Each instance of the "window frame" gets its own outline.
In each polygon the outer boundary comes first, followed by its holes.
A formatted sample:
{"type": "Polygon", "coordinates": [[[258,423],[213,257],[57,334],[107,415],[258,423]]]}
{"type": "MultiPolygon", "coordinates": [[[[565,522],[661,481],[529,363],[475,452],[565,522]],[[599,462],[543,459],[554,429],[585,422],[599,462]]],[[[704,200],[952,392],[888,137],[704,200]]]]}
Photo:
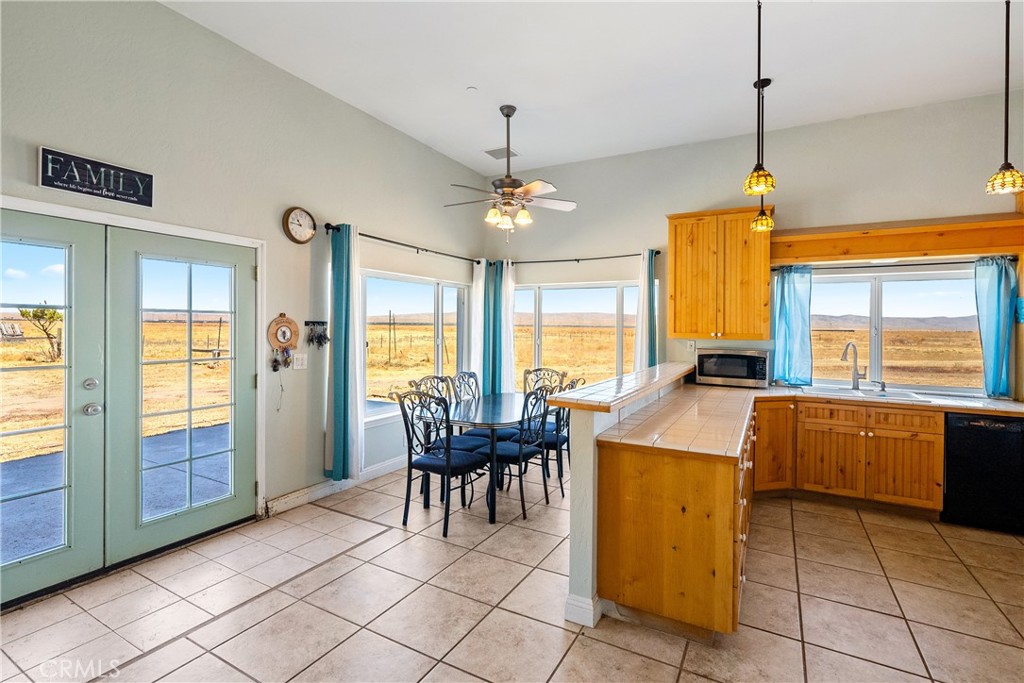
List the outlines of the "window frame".
{"type": "MultiPolygon", "coordinates": [[[[884,350],[882,346],[883,286],[884,282],[933,280],[974,280],[974,261],[964,261],[933,264],[866,265],[830,265],[814,266],[812,272],[812,302],[814,285],[818,283],[838,284],[859,282],[869,284],[869,327],[870,353],[867,382],[878,381],[882,376],[884,350]]],[[[968,396],[984,396],[984,388],[940,385],[902,384],[886,382],[886,386],[922,393],[933,393],[968,396]]],[[[812,378],[813,385],[847,387],[851,380],[820,379],[812,378]]]]}

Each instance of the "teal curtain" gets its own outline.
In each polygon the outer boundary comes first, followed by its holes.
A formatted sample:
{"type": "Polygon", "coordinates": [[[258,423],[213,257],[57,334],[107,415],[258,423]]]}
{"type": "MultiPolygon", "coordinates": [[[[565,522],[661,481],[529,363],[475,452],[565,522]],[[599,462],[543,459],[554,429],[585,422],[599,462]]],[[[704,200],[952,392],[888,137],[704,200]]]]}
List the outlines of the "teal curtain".
{"type": "Polygon", "coordinates": [[[483,349],[482,394],[497,394],[502,392],[502,288],[504,276],[504,264],[501,260],[487,263],[485,279],[483,349]]]}
{"type": "Polygon", "coordinates": [[[649,368],[658,364],[657,343],[657,327],[654,261],[657,251],[651,248],[646,250],[644,281],[646,304],[646,314],[645,321],[647,341],[647,364],[649,368]]]}
{"type": "Polygon", "coordinates": [[[358,429],[362,426],[350,424],[350,398],[348,388],[352,383],[353,354],[359,353],[350,344],[353,313],[350,304],[354,280],[359,275],[353,271],[352,229],[350,224],[340,224],[331,233],[331,358],[333,373],[333,404],[332,408],[333,428],[331,467],[324,470],[324,476],[334,480],[349,479],[350,443],[350,433],[352,429],[358,429]]]}
{"type": "Polygon", "coordinates": [[[780,269],[777,277],[774,300],[774,378],[792,385],[810,385],[812,381],[812,361],[810,321],[811,282],[812,270],[811,266],[791,266],[780,269]]]}
{"type": "Polygon", "coordinates": [[[983,357],[984,385],[986,395],[990,397],[1011,397],[1010,376],[1011,341],[1014,309],[1018,292],[1018,284],[1015,268],[1015,259],[1004,256],[979,258],[975,264],[975,280],[978,321],[983,357]]]}

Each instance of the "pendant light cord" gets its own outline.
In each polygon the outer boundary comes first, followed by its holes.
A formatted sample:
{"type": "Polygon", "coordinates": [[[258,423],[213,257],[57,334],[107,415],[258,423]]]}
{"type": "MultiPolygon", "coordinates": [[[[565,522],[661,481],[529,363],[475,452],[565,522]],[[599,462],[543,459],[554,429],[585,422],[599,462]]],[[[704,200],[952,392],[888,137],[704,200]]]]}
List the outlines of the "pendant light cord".
{"type": "Polygon", "coordinates": [[[1008,162],[1008,144],[1009,126],[1008,122],[1009,114],[1009,94],[1010,78],[1009,74],[1010,64],[1010,0],[1006,0],[1005,5],[1005,49],[1004,82],[1004,164],[1008,162]]]}
{"type": "Polygon", "coordinates": [[[758,165],[763,165],[763,93],[761,71],[761,2],[758,0],[757,7],[758,14],[757,35],[757,95],[758,99],[757,108],[757,133],[756,137],[757,153],[757,161],[758,165]]]}
{"type": "Polygon", "coordinates": [[[510,122],[511,116],[505,116],[506,120],[506,177],[511,177],[510,162],[511,157],[510,140],[510,122]]]}

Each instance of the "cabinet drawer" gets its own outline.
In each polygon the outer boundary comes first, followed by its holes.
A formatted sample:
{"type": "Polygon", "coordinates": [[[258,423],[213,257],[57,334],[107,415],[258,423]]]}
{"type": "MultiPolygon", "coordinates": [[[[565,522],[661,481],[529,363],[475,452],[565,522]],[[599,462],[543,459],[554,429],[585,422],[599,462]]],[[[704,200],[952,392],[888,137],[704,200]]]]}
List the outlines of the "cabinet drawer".
{"type": "Polygon", "coordinates": [[[819,422],[826,423],[836,426],[863,426],[865,421],[865,408],[846,404],[839,404],[828,402],[800,401],[798,405],[798,421],[807,422],[819,422]]]}
{"type": "Polygon", "coordinates": [[[943,411],[920,410],[907,408],[884,408],[872,407],[867,409],[867,427],[872,428],[879,428],[904,431],[924,432],[935,434],[942,434],[944,424],[943,411]]]}

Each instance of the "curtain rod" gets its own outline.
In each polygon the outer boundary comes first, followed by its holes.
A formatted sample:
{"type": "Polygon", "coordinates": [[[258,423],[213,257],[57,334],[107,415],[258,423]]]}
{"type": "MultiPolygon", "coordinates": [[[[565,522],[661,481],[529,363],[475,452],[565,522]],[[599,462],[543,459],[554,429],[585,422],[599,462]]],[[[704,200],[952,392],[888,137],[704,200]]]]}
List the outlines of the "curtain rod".
{"type": "MultiPolygon", "coordinates": [[[[810,265],[814,271],[868,269],[897,268],[910,266],[919,269],[934,266],[974,265],[975,260],[946,261],[924,262],[914,262],[902,261],[891,263],[884,263],[853,265],[846,266],[840,265],[820,266],[816,266],[812,264],[791,264],[794,265],[810,265]]],[[[770,269],[776,271],[788,266],[775,266],[770,269]]],[[[1010,256],[1011,260],[1016,260],[1016,257],[1010,256]]]]}
{"type": "MultiPolygon", "coordinates": [[[[512,265],[527,264],[560,263],[579,263],[585,261],[593,261],[633,257],[637,257],[643,254],[625,254],[609,256],[559,259],[536,260],[520,261],[514,261],[512,265]]],[[[655,256],[659,255],[663,252],[659,250],[655,250],[655,256]]]]}
{"type": "MultiPolygon", "coordinates": [[[[469,262],[476,264],[480,262],[476,259],[448,253],[394,240],[365,233],[359,233],[360,237],[412,249],[419,253],[428,253],[469,262]]],[[[340,228],[329,223],[324,226],[328,233],[340,228]]]]}

